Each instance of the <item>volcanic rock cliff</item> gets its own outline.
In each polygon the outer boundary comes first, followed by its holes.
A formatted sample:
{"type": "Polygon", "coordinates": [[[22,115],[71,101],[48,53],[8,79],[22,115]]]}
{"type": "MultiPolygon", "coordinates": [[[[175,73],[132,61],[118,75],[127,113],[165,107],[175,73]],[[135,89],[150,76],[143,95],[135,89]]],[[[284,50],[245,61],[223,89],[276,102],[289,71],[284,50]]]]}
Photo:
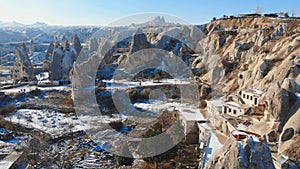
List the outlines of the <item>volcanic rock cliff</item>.
{"type": "MultiPolygon", "coordinates": [[[[258,119],[259,124],[267,124],[271,127],[266,127],[262,134],[270,135],[274,136],[273,141],[279,140],[278,149],[278,153],[283,153],[294,157],[294,162],[299,163],[299,154],[289,149],[288,145],[292,144],[299,148],[296,141],[299,136],[299,110],[300,104],[299,99],[300,85],[300,20],[295,18],[248,17],[234,17],[214,20],[207,24],[199,26],[185,26],[149,27],[130,30],[132,37],[126,37],[123,41],[116,37],[121,37],[121,33],[117,31],[113,33],[111,42],[102,37],[93,40],[93,51],[85,48],[86,61],[82,63],[75,63],[74,72],[86,73],[93,71],[94,68],[87,65],[96,65],[95,61],[104,60],[98,68],[97,75],[98,78],[112,78],[112,75],[108,76],[108,72],[113,72],[118,66],[131,61],[130,57],[134,53],[144,49],[155,48],[164,50],[170,52],[170,55],[175,55],[182,59],[194,74],[201,90],[201,98],[206,99],[220,97],[226,98],[230,94],[238,94],[242,89],[249,88],[254,88],[265,92],[264,102],[260,103],[264,106],[263,117],[258,119]],[[94,45],[99,43],[99,48],[94,45]],[[122,48],[122,52],[117,51],[122,48]],[[115,40],[119,42],[114,44],[115,40]],[[94,49],[98,49],[96,53],[94,49]]],[[[231,152],[232,156],[226,156],[226,153],[220,152],[213,156],[210,163],[211,166],[226,166],[235,168],[240,165],[237,160],[240,152],[237,146],[227,146],[226,152],[231,152]]],[[[263,154],[268,154],[268,159],[270,153],[266,142],[259,146],[264,148],[263,154]]],[[[272,168],[273,166],[270,161],[264,164],[266,168],[272,168]]],[[[248,146],[249,151],[245,151],[247,157],[251,156],[251,146],[248,146]]],[[[251,165],[251,159],[248,158],[248,165],[251,165]]],[[[251,140],[247,145],[252,145],[251,140]]],[[[232,145],[229,140],[227,144],[232,145]]],[[[261,159],[266,159],[264,155],[261,159]]],[[[89,78],[88,74],[84,77],[89,78]]]]}
{"type": "MultiPolygon", "coordinates": [[[[209,82],[212,88],[219,89],[225,96],[231,93],[238,93],[245,88],[255,88],[266,92],[264,106],[266,107],[264,113],[264,118],[260,119],[261,123],[267,123],[272,122],[272,129],[265,128],[264,135],[275,131],[279,144],[278,153],[289,152],[293,156],[297,155],[296,151],[289,151],[288,145],[294,143],[294,148],[296,139],[299,135],[299,115],[298,110],[300,105],[298,100],[299,84],[299,77],[300,33],[299,25],[300,21],[297,19],[285,18],[253,17],[248,18],[236,18],[215,20],[206,25],[208,32],[205,38],[199,42],[203,46],[208,46],[210,50],[214,50],[214,60],[220,61],[214,66],[221,66],[222,70],[219,79],[217,83],[212,80],[216,79],[209,73],[200,75],[200,80],[209,82]]],[[[204,56],[199,56],[193,63],[194,68],[207,68],[211,61],[205,62],[204,56]]],[[[206,72],[212,71],[208,69],[206,72]]]]}
{"type": "Polygon", "coordinates": [[[255,142],[251,137],[245,144],[245,146],[240,142],[238,142],[232,139],[228,139],[226,143],[224,145],[222,149],[215,153],[212,159],[205,168],[213,169],[218,168],[228,168],[251,169],[257,169],[261,168],[274,169],[275,167],[272,161],[272,157],[268,146],[266,142],[255,142]]]}

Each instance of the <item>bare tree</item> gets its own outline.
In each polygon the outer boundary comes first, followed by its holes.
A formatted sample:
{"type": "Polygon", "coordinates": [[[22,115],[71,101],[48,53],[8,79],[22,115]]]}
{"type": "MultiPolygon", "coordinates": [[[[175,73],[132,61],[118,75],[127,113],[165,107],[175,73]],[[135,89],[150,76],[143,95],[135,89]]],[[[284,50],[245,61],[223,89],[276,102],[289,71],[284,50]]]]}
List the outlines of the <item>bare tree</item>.
{"type": "Polygon", "coordinates": [[[40,161],[42,156],[39,154],[42,154],[49,145],[49,138],[38,132],[34,131],[32,132],[31,132],[29,137],[28,139],[24,141],[24,156],[30,164],[34,165],[35,164],[39,161],[40,161]]]}
{"type": "Polygon", "coordinates": [[[59,169],[70,168],[71,168],[72,164],[72,160],[71,162],[72,156],[66,152],[55,152],[55,154],[53,156],[54,161],[53,159],[54,166],[55,164],[59,169]]]}

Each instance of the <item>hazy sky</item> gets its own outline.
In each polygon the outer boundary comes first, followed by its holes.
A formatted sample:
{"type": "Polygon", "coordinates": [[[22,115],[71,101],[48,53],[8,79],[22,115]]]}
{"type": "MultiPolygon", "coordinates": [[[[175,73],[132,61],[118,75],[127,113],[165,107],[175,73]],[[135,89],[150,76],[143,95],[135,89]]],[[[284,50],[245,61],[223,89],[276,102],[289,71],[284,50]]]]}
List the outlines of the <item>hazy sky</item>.
{"type": "Polygon", "coordinates": [[[263,13],[274,12],[280,12],[282,11],[291,13],[293,7],[297,16],[300,16],[300,0],[216,0],[0,0],[0,21],[10,22],[12,21],[16,21],[28,24],[33,23],[38,21],[56,25],[102,25],[104,26],[118,19],[135,14],[149,12],[154,12],[163,13],[176,16],[185,20],[190,23],[197,24],[208,22],[213,17],[220,17],[224,15],[231,15],[235,14],[255,12],[256,7],[261,6],[263,13]]]}

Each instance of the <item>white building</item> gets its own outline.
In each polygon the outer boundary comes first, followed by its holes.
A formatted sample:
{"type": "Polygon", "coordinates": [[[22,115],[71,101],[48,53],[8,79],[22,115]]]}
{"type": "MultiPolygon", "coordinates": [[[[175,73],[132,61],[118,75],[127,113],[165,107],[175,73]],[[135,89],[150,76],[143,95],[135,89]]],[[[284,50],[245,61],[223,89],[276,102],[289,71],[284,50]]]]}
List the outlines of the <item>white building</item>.
{"type": "Polygon", "coordinates": [[[250,111],[252,106],[248,105],[242,105],[238,103],[234,102],[230,101],[232,102],[226,102],[226,104],[224,104],[222,110],[222,114],[224,114],[234,116],[240,116],[245,114],[249,112],[250,111]]]}
{"type": "Polygon", "coordinates": [[[261,101],[262,101],[262,97],[264,96],[264,92],[256,89],[245,89],[247,90],[242,90],[241,92],[241,96],[245,103],[251,105],[258,106],[261,101]]]}
{"type": "Polygon", "coordinates": [[[201,114],[199,110],[199,112],[194,112],[192,113],[184,111],[181,111],[180,114],[179,118],[184,128],[184,132],[186,136],[188,133],[197,132],[197,122],[206,121],[201,114]]]}
{"type": "Polygon", "coordinates": [[[227,102],[225,102],[222,100],[213,100],[209,101],[206,101],[207,105],[207,110],[210,112],[212,112],[212,114],[219,114],[223,111],[222,110],[223,105],[227,102]]]}

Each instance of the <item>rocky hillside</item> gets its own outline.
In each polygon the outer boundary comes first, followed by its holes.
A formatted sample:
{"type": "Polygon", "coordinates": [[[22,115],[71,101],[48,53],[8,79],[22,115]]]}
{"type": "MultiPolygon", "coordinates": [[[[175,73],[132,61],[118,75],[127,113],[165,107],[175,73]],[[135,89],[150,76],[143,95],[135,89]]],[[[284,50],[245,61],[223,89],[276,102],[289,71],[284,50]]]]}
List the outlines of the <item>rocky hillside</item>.
{"type": "Polygon", "coordinates": [[[221,66],[222,69],[218,75],[220,76],[217,82],[214,82],[215,78],[211,72],[200,76],[201,80],[209,82],[212,88],[218,89],[225,96],[231,93],[238,93],[245,88],[255,88],[266,92],[264,118],[260,120],[262,124],[272,122],[273,126],[265,129],[264,134],[273,132],[277,133],[275,137],[279,140],[279,153],[287,151],[290,152],[289,156],[297,156],[297,150],[292,151],[288,147],[292,144],[296,147],[297,143],[295,143],[299,134],[299,103],[298,99],[299,85],[299,79],[300,31],[300,21],[296,19],[288,19],[261,17],[255,18],[238,18],[218,20],[213,21],[205,26],[208,32],[206,37],[200,41],[201,46],[208,46],[210,50],[214,50],[215,55],[205,62],[202,56],[198,57],[193,64],[193,68],[207,68],[212,59],[220,61],[213,67],[221,66]]]}
{"type": "MultiPolygon", "coordinates": [[[[231,94],[238,94],[243,88],[255,88],[265,92],[263,118],[259,118],[260,124],[269,124],[262,133],[274,136],[273,141],[279,141],[278,148],[278,153],[285,153],[297,160],[293,161],[299,164],[299,151],[292,151],[288,145],[292,145],[299,148],[297,141],[300,133],[299,112],[300,103],[299,98],[300,86],[300,20],[292,18],[248,17],[239,17],[214,20],[207,24],[199,26],[173,26],[145,27],[137,29],[131,28],[127,32],[114,30],[110,39],[101,36],[92,38],[86,49],[82,51],[79,58],[81,62],[77,62],[73,69],[73,73],[77,73],[86,78],[83,84],[79,84],[87,87],[95,83],[91,77],[96,76],[100,79],[110,78],[119,65],[126,65],[133,68],[135,63],[143,63],[133,58],[134,54],[146,49],[160,49],[170,52],[171,57],[175,55],[182,60],[194,74],[199,86],[201,98],[206,99],[214,97],[225,97],[231,94]],[[97,74],[88,72],[92,72],[98,66],[97,74]],[[100,66],[95,63],[101,62],[100,66]]],[[[231,160],[226,160],[229,156],[221,152],[219,156],[215,154],[211,165],[234,167],[241,165],[238,161],[229,164],[231,160]],[[219,165],[220,162],[228,164],[219,165]]],[[[239,150],[237,146],[228,146],[226,152],[232,153],[232,158],[238,159],[239,150]]],[[[179,70],[185,67],[180,63],[160,61],[165,66],[171,65],[179,70]]],[[[150,54],[144,63],[150,63],[155,56],[150,54]]],[[[244,151],[247,153],[256,147],[246,146],[244,151]]],[[[73,81],[76,85],[80,80],[73,76],[73,81]]],[[[251,165],[251,161],[248,157],[248,165],[251,165]]],[[[259,149],[265,145],[258,145],[259,149]]],[[[137,53],[143,55],[146,53],[137,53]]]]}

